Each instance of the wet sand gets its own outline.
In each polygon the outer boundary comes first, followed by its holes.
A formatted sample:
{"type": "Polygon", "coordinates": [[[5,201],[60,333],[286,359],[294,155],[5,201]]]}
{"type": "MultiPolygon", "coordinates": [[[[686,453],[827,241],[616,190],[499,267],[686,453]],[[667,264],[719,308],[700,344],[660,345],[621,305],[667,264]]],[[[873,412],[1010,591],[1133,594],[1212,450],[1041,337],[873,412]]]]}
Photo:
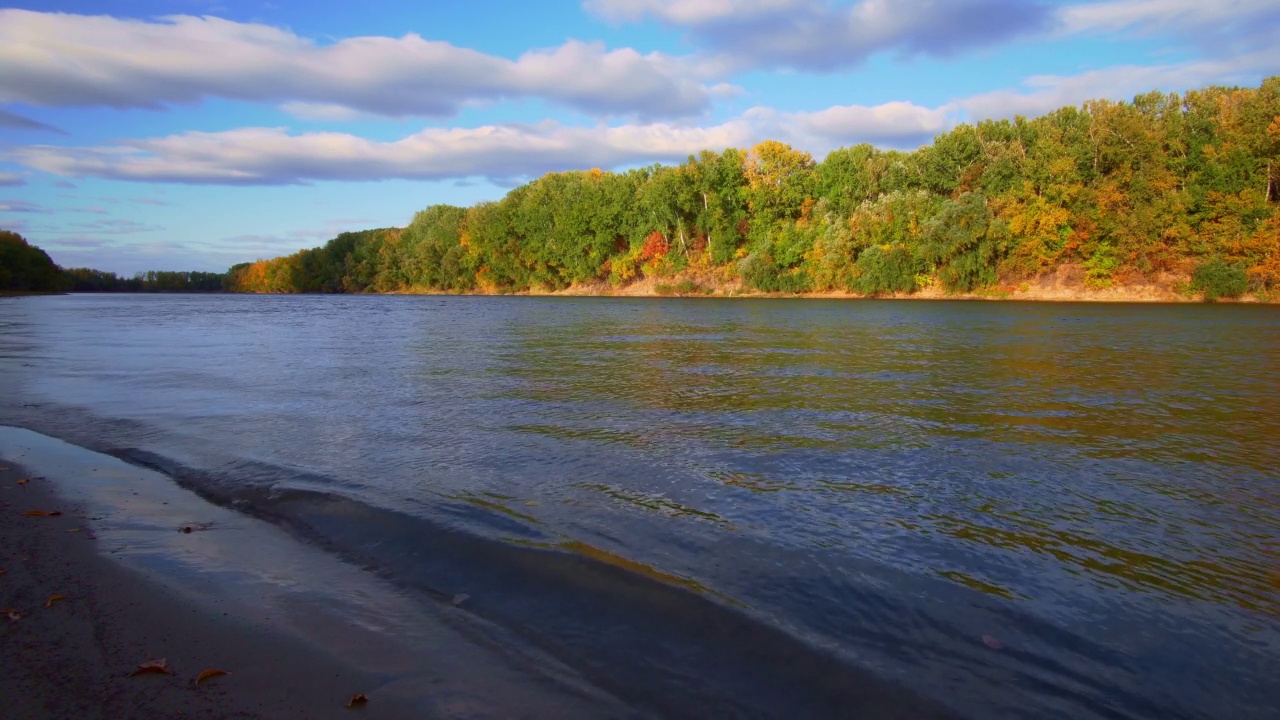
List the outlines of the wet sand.
{"type": "Polygon", "coordinates": [[[544,660],[503,646],[489,630],[449,616],[452,606],[430,613],[374,576],[297,542],[270,524],[212,506],[157,474],[24,430],[0,427],[0,608],[16,611],[16,620],[0,614],[0,716],[14,720],[49,718],[215,718],[634,717],[635,713],[544,660]],[[130,675],[140,664],[163,658],[172,674],[130,675]],[[207,668],[231,673],[195,684],[196,677],[207,668]],[[368,703],[350,710],[346,705],[355,694],[366,694],[368,703]],[[61,514],[42,517],[23,514],[32,510],[61,514]]]}

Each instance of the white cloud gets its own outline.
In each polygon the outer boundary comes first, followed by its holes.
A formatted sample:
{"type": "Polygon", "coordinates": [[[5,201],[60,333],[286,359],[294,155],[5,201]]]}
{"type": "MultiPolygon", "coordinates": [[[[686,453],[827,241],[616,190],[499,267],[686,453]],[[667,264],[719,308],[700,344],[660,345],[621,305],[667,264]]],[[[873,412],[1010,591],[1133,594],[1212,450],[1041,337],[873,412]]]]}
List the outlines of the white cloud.
{"type": "Polygon", "coordinates": [[[1105,0],[1101,2],[1067,4],[1036,0],[714,0],[584,0],[585,9],[613,22],[635,22],[648,19],[685,31],[708,55],[699,59],[703,66],[728,73],[750,68],[790,68],[804,70],[829,71],[856,66],[877,53],[946,56],[972,49],[997,45],[1023,37],[1045,38],[1124,33],[1138,35],[1164,34],[1170,40],[1223,57],[1280,45],[1280,3],[1275,0],[1105,0]]]}
{"type": "Polygon", "coordinates": [[[531,175],[574,167],[610,167],[629,162],[678,159],[703,148],[741,144],[750,138],[742,122],[701,129],[664,124],[578,127],[548,121],[533,125],[485,126],[476,128],[428,129],[396,141],[380,142],[341,133],[290,134],[282,128],[250,128],[214,133],[190,132],[179,135],[132,141],[120,146],[71,148],[50,146],[25,146],[6,152],[3,156],[37,169],[64,176],[90,176],[122,180],[220,184],[284,184],[323,180],[437,179],[482,176],[500,178],[531,175]]]}
{"type": "MultiPolygon", "coordinates": [[[[0,11],[0,102],[60,107],[158,108],[216,98],[281,104],[305,116],[329,118],[364,113],[386,116],[450,116],[467,104],[537,97],[595,115],[634,115],[651,118],[696,114],[709,108],[711,90],[685,72],[680,63],[666,56],[571,40],[556,48],[532,50],[513,60],[410,34],[400,37],[353,37],[325,45],[280,28],[208,17],[173,16],[153,21],[4,9],[0,11]]],[[[5,112],[0,124],[34,122],[5,112]]]]}
{"type": "Polygon", "coordinates": [[[1226,60],[1207,60],[1151,66],[1117,66],[1070,76],[1041,75],[1028,78],[1021,89],[1004,89],[975,95],[949,104],[970,119],[1005,118],[1020,115],[1034,117],[1064,106],[1077,106],[1090,99],[1125,99],[1157,89],[1167,91],[1200,87],[1213,84],[1257,84],[1259,75],[1266,73],[1273,63],[1270,52],[1262,51],[1226,60]]]}
{"type": "Polygon", "coordinates": [[[1127,31],[1149,32],[1166,29],[1212,34],[1227,29],[1236,31],[1256,29],[1267,31],[1274,36],[1277,30],[1276,19],[1280,17],[1280,4],[1273,0],[1113,0],[1111,1],[1064,6],[1057,13],[1062,32],[1068,34],[1127,31]],[[1260,17],[1270,17],[1271,23],[1259,22],[1260,17]]]}
{"type": "Polygon", "coordinates": [[[290,133],[282,128],[247,128],[216,133],[192,132],[101,147],[24,146],[0,153],[0,157],[61,176],[88,176],[126,181],[243,185],[293,184],[327,180],[456,179],[483,177],[498,181],[530,177],[553,171],[681,160],[704,149],[746,147],[769,137],[820,153],[846,143],[867,142],[897,146],[916,146],[949,127],[948,108],[932,109],[896,101],[880,106],[839,106],[816,112],[782,112],[768,108],[753,108],[737,118],[708,128],[659,123],[612,126],[570,126],[549,120],[536,124],[444,129],[430,128],[396,141],[375,141],[343,133],[290,133]]]}
{"type": "Polygon", "coordinates": [[[855,66],[880,52],[948,56],[967,49],[987,46],[1049,29],[1053,18],[1049,6],[1038,0],[859,0],[852,4],[827,0],[585,0],[584,8],[614,22],[635,22],[649,17],[669,26],[684,29],[714,56],[706,62],[726,72],[757,67],[828,71],[855,66]]]}
{"type": "Polygon", "coordinates": [[[586,9],[614,22],[635,22],[650,16],[672,25],[683,26],[700,25],[723,20],[733,16],[741,17],[768,14],[772,15],[787,11],[795,11],[814,4],[805,0],[586,0],[583,4],[586,9]]]}
{"type": "Polygon", "coordinates": [[[1094,98],[1124,99],[1155,89],[1171,90],[1214,84],[1251,84],[1272,66],[1271,52],[1261,51],[1225,60],[1207,60],[1152,66],[1120,66],[1069,76],[1032,76],[1019,87],[959,98],[933,108],[900,101],[874,106],[849,105],[808,112],[786,112],[759,106],[718,125],[703,127],[662,122],[615,125],[575,126],[552,121],[467,128],[429,128],[395,141],[371,140],[344,133],[291,133],[283,128],[246,128],[215,133],[197,132],[133,140],[103,147],[19,146],[0,152],[0,159],[64,177],[94,177],[128,181],[239,185],[297,184],[318,181],[372,181],[388,179],[464,180],[482,177],[502,185],[552,171],[597,167],[608,168],[654,162],[677,162],[704,149],[748,147],[763,139],[777,139],[820,156],[835,147],[863,142],[889,147],[914,148],[961,122],[1021,115],[1032,117],[1094,98]]]}
{"type": "Polygon", "coordinates": [[[26,179],[21,175],[14,173],[4,172],[0,172],[0,187],[14,187],[26,185],[26,179]]]}

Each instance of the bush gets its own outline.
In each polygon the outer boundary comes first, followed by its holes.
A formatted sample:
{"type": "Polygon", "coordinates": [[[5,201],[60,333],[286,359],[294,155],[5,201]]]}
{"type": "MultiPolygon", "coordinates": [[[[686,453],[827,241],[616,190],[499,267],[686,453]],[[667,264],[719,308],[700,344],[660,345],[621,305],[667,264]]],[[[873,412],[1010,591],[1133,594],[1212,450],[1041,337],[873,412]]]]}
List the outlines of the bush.
{"type": "Polygon", "coordinates": [[[673,284],[669,284],[659,283],[654,286],[655,293],[659,295],[703,295],[712,293],[711,289],[703,287],[694,281],[689,279],[685,279],[673,284]]]}
{"type": "Polygon", "coordinates": [[[808,272],[802,268],[780,268],[771,256],[758,253],[753,253],[739,263],[739,274],[748,286],[764,292],[803,293],[811,291],[813,287],[812,279],[808,272]]]}
{"type": "Polygon", "coordinates": [[[859,292],[869,295],[898,292],[911,293],[917,288],[916,276],[925,269],[925,264],[903,245],[889,245],[887,246],[874,246],[863,251],[859,256],[856,264],[860,274],[856,281],[856,286],[859,292]]]}
{"type": "Polygon", "coordinates": [[[1203,293],[1205,301],[1212,302],[1220,298],[1238,298],[1248,290],[1248,277],[1244,268],[1238,265],[1231,265],[1220,259],[1215,259],[1198,266],[1192,276],[1191,289],[1203,293]]]}
{"type": "Polygon", "coordinates": [[[926,224],[923,241],[919,249],[921,257],[937,266],[939,279],[948,291],[970,292],[997,282],[996,268],[1007,254],[1010,246],[1008,227],[1004,222],[995,218],[981,193],[968,193],[945,203],[938,214],[926,224]]]}
{"type": "Polygon", "coordinates": [[[1112,247],[1107,245],[1101,245],[1084,263],[1086,270],[1085,286],[1094,289],[1102,289],[1109,288],[1112,284],[1112,275],[1120,266],[1120,261],[1112,247]]]}

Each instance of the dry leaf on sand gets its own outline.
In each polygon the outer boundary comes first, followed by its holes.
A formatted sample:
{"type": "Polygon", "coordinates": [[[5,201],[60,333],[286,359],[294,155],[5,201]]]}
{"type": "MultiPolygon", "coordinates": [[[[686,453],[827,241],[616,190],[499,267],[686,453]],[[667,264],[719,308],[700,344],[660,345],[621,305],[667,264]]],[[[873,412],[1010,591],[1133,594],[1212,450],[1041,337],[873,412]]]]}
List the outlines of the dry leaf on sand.
{"type": "Polygon", "coordinates": [[[67,599],[67,596],[60,594],[55,594],[50,596],[46,603],[45,608],[50,608],[55,602],[65,600],[67,599]]]}
{"type": "Polygon", "coordinates": [[[368,702],[368,698],[366,694],[361,693],[352,696],[351,700],[347,703],[346,707],[351,708],[364,706],[368,702]]]}
{"type": "Polygon", "coordinates": [[[19,485],[24,485],[28,483],[29,482],[29,478],[20,478],[15,482],[19,485]]]}
{"type": "Polygon", "coordinates": [[[29,510],[22,513],[23,516],[40,517],[54,517],[61,516],[63,512],[55,510],[54,511],[36,510],[29,510]]]}
{"type": "Polygon", "coordinates": [[[194,684],[198,684],[212,678],[231,674],[226,671],[219,669],[210,668],[200,672],[195,679],[194,684]]]}
{"type": "Polygon", "coordinates": [[[166,659],[150,660],[140,665],[129,676],[133,677],[148,674],[172,674],[168,668],[166,659]]]}

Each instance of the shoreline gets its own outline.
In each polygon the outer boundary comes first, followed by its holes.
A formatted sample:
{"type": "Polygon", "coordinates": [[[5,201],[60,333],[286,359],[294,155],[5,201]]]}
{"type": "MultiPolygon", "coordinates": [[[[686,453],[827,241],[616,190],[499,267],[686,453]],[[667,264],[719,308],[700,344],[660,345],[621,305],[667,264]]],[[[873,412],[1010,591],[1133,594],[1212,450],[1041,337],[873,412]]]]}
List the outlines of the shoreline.
{"type": "Polygon", "coordinates": [[[14,718],[349,718],[348,700],[359,693],[369,697],[362,716],[378,718],[464,717],[485,718],[632,717],[638,714],[535,657],[502,646],[451,606],[436,612],[399,593],[371,573],[300,543],[266,522],[209,504],[156,473],[19,428],[0,429],[0,594],[0,608],[16,610],[17,620],[0,616],[0,646],[9,668],[0,677],[0,692],[14,718]],[[162,658],[173,674],[128,675],[141,664],[162,658]],[[195,678],[206,668],[229,672],[196,685],[195,678]],[[52,516],[23,515],[32,510],[60,513],[52,516]]]}
{"type": "MultiPolygon", "coordinates": [[[[84,540],[83,532],[62,536],[57,523],[83,514],[98,543],[73,570],[96,586],[102,565],[122,564],[138,588],[123,599],[116,589],[102,592],[110,601],[158,605],[157,612],[179,613],[168,635],[184,639],[193,626],[217,628],[233,622],[250,629],[225,642],[239,657],[209,665],[210,655],[185,656],[180,650],[208,645],[207,637],[181,641],[179,651],[150,639],[146,658],[119,657],[79,684],[95,687],[156,656],[189,674],[196,664],[232,671],[228,687],[245,675],[315,701],[299,715],[282,698],[271,712],[233,717],[348,717],[330,677],[365,679],[342,687],[342,702],[361,691],[380,706],[378,717],[545,718],[745,717],[796,713],[809,717],[843,717],[853,707],[869,718],[954,718],[946,704],[830,653],[781,628],[669,580],[650,577],[645,567],[583,547],[525,547],[422,526],[408,529],[374,508],[316,497],[289,514],[233,510],[239,503],[212,504],[182,486],[181,476],[156,473],[144,452],[132,465],[127,449],[104,455],[26,429],[0,425],[0,464],[21,463],[80,510],[55,517],[21,517],[22,508],[0,506],[0,510],[54,529],[51,540],[84,540]],[[377,551],[387,536],[372,530],[380,516],[411,534],[423,553],[415,568],[391,563],[377,551]],[[323,668],[292,681],[272,679],[272,669],[300,654],[323,668]],[[312,534],[325,525],[345,532],[345,548],[312,534]],[[264,651],[275,659],[255,671],[247,664],[264,651]],[[585,625],[580,615],[587,607],[594,619],[585,625]]],[[[88,635],[129,637],[140,621],[90,613],[88,635]]],[[[0,691],[44,697],[59,692],[39,673],[18,688],[0,684],[0,691]]],[[[84,639],[58,643],[58,658],[78,657],[93,645],[84,639]]],[[[134,718],[116,708],[97,715],[56,713],[31,717],[134,718]]],[[[11,501],[33,485],[17,486],[0,477],[0,498],[11,501]]],[[[27,606],[60,591],[50,586],[27,594],[27,606]]],[[[49,652],[45,645],[7,653],[22,663],[28,654],[49,652]]],[[[43,564],[67,564],[57,547],[43,564]]],[[[107,695],[90,693],[82,702],[92,708],[107,695]]],[[[236,698],[254,699],[254,689],[237,686],[236,698]]],[[[0,548],[0,566],[17,560],[0,548]]],[[[232,717],[208,711],[188,717],[232,717]]]]}
{"type": "Polygon", "coordinates": [[[423,288],[409,288],[383,293],[356,293],[363,294],[415,295],[664,298],[850,300],[963,301],[1119,304],[1176,304],[1279,305],[1280,297],[1262,298],[1252,295],[1206,301],[1200,293],[1189,293],[1182,290],[1190,279],[1172,275],[1163,276],[1152,282],[1117,285],[1105,288],[1087,288],[1069,268],[1064,272],[1048,275],[1015,285],[1006,285],[974,292],[950,293],[935,285],[907,293],[868,295],[847,291],[827,291],[798,293],[766,292],[744,288],[740,281],[724,282],[710,275],[685,274],[664,278],[646,278],[615,287],[605,280],[576,284],[561,289],[533,288],[513,292],[485,291],[454,292],[423,288]]]}

